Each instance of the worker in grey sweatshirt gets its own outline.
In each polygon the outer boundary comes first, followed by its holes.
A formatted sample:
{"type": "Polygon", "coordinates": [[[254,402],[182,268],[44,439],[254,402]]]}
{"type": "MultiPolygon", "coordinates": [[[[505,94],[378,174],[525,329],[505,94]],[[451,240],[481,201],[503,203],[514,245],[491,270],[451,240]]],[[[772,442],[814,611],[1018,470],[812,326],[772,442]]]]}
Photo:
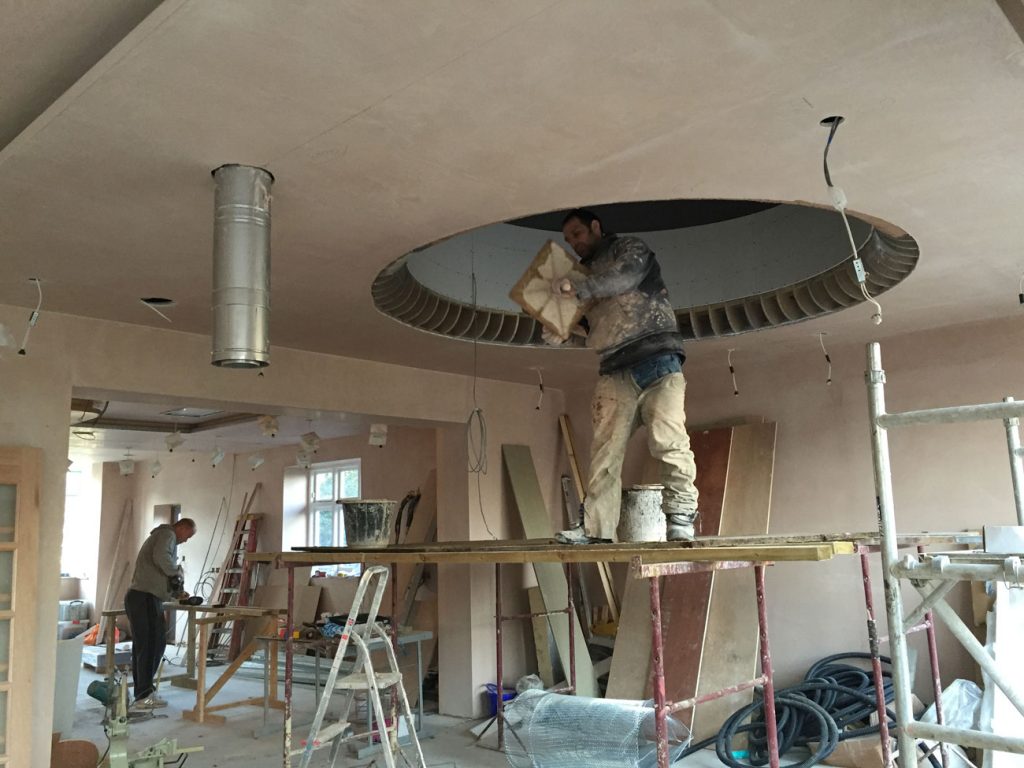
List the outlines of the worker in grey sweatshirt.
{"type": "MultiPolygon", "coordinates": [[[[586,346],[595,349],[600,357],[599,375],[592,402],[593,438],[587,492],[580,524],[557,535],[558,540],[571,544],[594,543],[614,540],[620,515],[622,466],[629,438],[641,424],[646,426],[649,451],[658,462],[663,486],[662,503],[668,541],[693,541],[699,492],[695,485],[696,467],[686,428],[683,339],[656,256],[640,238],[606,233],[599,218],[591,211],[576,208],[563,219],[563,236],[590,272],[589,277],[558,278],[551,287],[556,295],[573,296],[586,303],[586,346]]],[[[545,330],[543,337],[548,343],[559,344],[565,341],[545,330]]]]}
{"type": "Polygon", "coordinates": [[[162,660],[166,644],[166,625],[162,603],[188,595],[183,590],[183,572],[177,560],[177,545],[188,541],[196,533],[196,523],[190,518],[182,518],[172,525],[162,524],[153,529],[139,551],[130,587],[125,597],[125,608],[132,632],[132,670],[134,685],[134,708],[149,709],[167,704],[155,695],[154,679],[162,660]]]}

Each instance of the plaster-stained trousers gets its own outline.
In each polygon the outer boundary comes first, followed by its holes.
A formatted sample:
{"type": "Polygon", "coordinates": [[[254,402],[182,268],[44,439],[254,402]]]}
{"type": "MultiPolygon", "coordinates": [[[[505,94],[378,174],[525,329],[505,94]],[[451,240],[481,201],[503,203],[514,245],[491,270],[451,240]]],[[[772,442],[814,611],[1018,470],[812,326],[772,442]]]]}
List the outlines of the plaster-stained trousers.
{"type": "Polygon", "coordinates": [[[620,514],[623,463],[628,440],[641,423],[647,427],[648,446],[651,454],[660,463],[660,481],[664,486],[662,507],[665,514],[692,513],[697,509],[698,491],[694,484],[696,469],[685,424],[685,378],[681,372],[667,374],[641,391],[628,370],[600,376],[592,400],[593,439],[584,519],[585,531],[591,536],[615,540],[620,514]]]}

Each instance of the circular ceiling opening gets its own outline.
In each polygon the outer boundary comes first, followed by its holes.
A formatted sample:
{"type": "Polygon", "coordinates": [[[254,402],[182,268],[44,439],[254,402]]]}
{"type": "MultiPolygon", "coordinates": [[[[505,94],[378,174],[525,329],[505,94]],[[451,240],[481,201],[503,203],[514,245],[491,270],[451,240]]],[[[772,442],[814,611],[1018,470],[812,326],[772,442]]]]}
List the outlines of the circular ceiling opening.
{"type": "MultiPolygon", "coordinates": [[[[665,200],[592,206],[607,231],[640,236],[656,254],[684,337],[691,340],[727,336],[793,323],[838,311],[865,301],[856,279],[848,237],[837,212],[800,204],[729,200],[665,200]]],[[[560,226],[565,211],[554,211],[478,228],[417,249],[401,257],[379,273],[372,286],[374,304],[381,312],[412,327],[449,337],[498,344],[541,345],[541,326],[510,299],[508,293],[549,238],[563,245],[560,226]]],[[[868,275],[866,288],[876,297],[908,277],[916,265],[919,253],[916,241],[896,226],[862,219],[848,212],[854,242],[868,275]]]]}

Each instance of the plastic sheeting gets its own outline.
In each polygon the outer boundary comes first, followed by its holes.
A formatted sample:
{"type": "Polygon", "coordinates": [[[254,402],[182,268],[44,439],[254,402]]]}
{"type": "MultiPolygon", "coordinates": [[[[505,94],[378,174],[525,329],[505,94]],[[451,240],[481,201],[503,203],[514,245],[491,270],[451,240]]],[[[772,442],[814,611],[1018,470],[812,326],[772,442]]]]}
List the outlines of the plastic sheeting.
{"type": "MultiPolygon", "coordinates": [[[[511,768],[575,768],[584,764],[590,768],[653,768],[656,764],[655,722],[653,705],[649,702],[613,700],[561,695],[527,689],[506,707],[505,753],[511,768]]],[[[670,757],[673,761],[689,743],[690,735],[685,725],[668,717],[670,757]]]]}

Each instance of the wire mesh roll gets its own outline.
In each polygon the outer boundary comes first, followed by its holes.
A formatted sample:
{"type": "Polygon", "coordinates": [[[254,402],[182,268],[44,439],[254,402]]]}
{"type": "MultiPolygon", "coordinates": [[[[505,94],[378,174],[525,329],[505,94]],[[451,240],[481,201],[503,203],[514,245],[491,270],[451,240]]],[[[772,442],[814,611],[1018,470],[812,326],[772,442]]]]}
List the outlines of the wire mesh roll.
{"type": "MultiPolygon", "coordinates": [[[[505,707],[505,753],[511,768],[567,768],[585,765],[589,768],[653,768],[656,764],[655,720],[653,707],[650,702],[625,701],[560,695],[527,689],[505,707]]],[[[674,760],[689,742],[690,734],[685,725],[669,716],[668,723],[670,759],[674,760]]]]}

